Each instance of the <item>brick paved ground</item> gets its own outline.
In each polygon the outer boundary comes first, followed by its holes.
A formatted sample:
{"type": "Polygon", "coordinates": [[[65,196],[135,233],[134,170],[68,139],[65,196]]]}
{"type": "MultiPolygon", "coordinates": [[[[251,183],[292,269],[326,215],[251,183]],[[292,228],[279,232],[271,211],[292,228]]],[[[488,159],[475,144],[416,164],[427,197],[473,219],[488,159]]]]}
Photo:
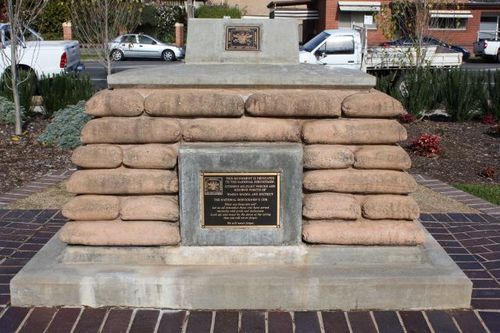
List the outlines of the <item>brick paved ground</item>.
{"type": "Polygon", "coordinates": [[[418,174],[413,174],[413,176],[418,183],[434,191],[447,196],[470,207],[475,209],[481,212],[495,217],[500,219],[500,206],[494,204],[477,197],[469,193],[460,190],[448,184],[436,179],[430,178],[426,176],[418,174]]]}
{"type": "Polygon", "coordinates": [[[343,312],[339,311],[314,312],[218,311],[170,311],[161,309],[89,308],[29,308],[9,307],[9,281],[21,268],[57,231],[66,221],[56,210],[0,210],[0,332],[185,332],[276,332],[282,333],[291,332],[394,332],[500,332],[500,221],[491,216],[483,214],[424,214],[421,218],[422,222],[449,254],[472,280],[474,284],[472,310],[438,311],[398,311],[343,312]]]}

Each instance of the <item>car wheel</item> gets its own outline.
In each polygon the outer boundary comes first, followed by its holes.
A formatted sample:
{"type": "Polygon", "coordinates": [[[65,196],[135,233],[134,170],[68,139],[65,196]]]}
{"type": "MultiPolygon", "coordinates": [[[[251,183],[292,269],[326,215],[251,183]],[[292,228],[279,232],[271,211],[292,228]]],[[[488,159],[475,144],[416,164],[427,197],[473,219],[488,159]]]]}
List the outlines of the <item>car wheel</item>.
{"type": "Polygon", "coordinates": [[[114,61],[120,61],[124,59],[124,55],[122,51],[118,50],[113,50],[111,53],[111,59],[114,61]]]}
{"type": "Polygon", "coordinates": [[[499,64],[500,62],[500,50],[497,54],[497,55],[496,59],[499,64]]]}
{"type": "Polygon", "coordinates": [[[174,52],[170,50],[164,50],[162,54],[162,59],[165,61],[175,61],[176,59],[174,52]]]}
{"type": "Polygon", "coordinates": [[[408,88],[407,84],[406,79],[404,76],[404,74],[400,74],[394,85],[394,89],[395,88],[397,92],[403,96],[407,96],[408,94],[408,88]]]}

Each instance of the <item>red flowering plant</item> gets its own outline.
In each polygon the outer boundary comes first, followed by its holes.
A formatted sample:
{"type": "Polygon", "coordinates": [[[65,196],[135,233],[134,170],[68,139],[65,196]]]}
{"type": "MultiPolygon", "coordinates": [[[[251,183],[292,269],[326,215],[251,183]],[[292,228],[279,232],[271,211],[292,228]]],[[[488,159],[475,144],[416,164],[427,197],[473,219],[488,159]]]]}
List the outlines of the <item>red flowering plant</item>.
{"type": "Polygon", "coordinates": [[[416,139],[411,143],[410,148],[418,155],[429,157],[433,157],[438,155],[441,151],[440,144],[442,138],[438,135],[434,135],[426,133],[423,133],[416,139]]]}
{"type": "Polygon", "coordinates": [[[496,117],[492,114],[487,114],[483,116],[481,120],[482,123],[488,125],[495,125],[496,123],[496,117]]]}
{"type": "Polygon", "coordinates": [[[405,113],[401,115],[400,115],[399,119],[401,123],[411,123],[415,121],[416,121],[416,117],[410,113],[405,113]]]}

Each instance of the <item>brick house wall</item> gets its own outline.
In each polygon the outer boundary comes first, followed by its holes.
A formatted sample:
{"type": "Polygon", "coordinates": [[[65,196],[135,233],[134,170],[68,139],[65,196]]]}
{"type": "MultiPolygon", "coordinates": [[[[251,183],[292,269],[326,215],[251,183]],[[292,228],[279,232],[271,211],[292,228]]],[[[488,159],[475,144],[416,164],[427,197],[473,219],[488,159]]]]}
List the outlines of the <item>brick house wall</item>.
{"type": "MultiPolygon", "coordinates": [[[[473,50],[473,44],[477,39],[478,32],[480,28],[481,17],[488,13],[500,15],[500,4],[492,7],[491,4],[483,6],[477,4],[467,4],[459,9],[470,10],[473,17],[468,18],[465,29],[461,30],[435,29],[428,29],[427,34],[434,37],[455,45],[459,45],[466,48],[471,51],[473,50]]],[[[339,28],[340,17],[339,0],[317,0],[317,6],[320,16],[315,30],[321,31],[327,29],[335,29],[339,28]]],[[[368,30],[368,46],[374,46],[379,45],[389,40],[383,34],[381,29],[378,27],[368,30]]],[[[387,4],[391,1],[381,0],[382,6],[387,4]]],[[[352,1],[363,1],[361,0],[349,0],[352,1]]]]}

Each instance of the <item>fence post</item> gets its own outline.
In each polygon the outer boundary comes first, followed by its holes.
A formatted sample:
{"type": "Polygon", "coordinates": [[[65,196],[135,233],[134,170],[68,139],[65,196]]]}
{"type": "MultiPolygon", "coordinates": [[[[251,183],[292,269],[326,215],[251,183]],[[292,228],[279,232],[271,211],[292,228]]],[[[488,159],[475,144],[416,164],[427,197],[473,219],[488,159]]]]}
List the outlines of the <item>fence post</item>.
{"type": "Polygon", "coordinates": [[[176,46],[181,47],[185,46],[184,45],[184,24],[180,23],[175,23],[175,42],[176,46]]]}
{"type": "Polygon", "coordinates": [[[71,40],[73,39],[72,32],[72,25],[70,21],[62,23],[63,33],[63,39],[66,40],[71,40]]]}

